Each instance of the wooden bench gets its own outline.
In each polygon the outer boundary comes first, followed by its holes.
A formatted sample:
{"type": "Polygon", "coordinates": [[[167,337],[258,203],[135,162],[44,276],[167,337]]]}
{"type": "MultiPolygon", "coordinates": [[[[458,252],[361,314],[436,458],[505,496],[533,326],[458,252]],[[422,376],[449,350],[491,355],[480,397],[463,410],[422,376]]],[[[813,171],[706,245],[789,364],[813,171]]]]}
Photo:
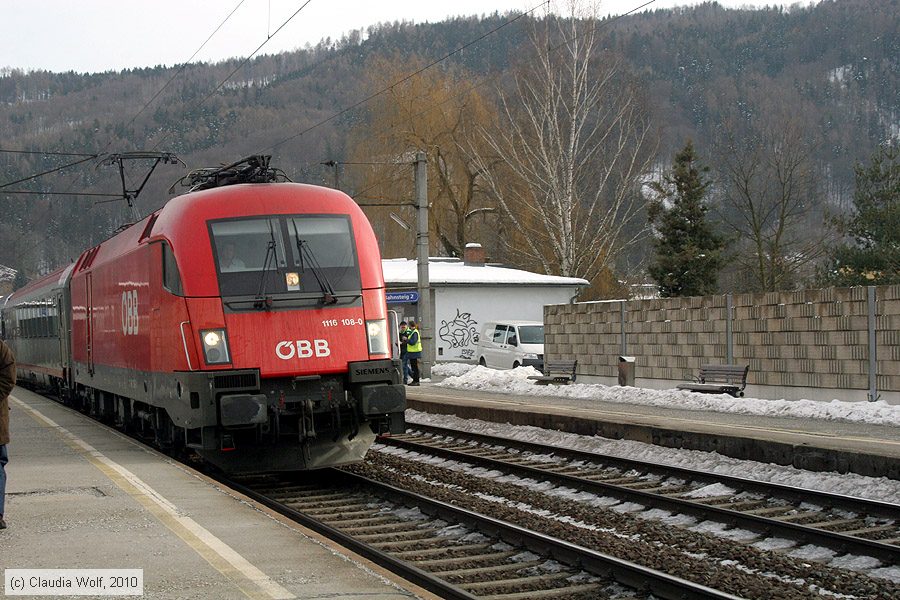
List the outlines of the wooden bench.
{"type": "Polygon", "coordinates": [[[567,384],[576,380],[576,374],[577,360],[565,360],[545,361],[542,376],[529,376],[528,379],[535,380],[538,385],[546,385],[551,383],[560,384],[567,384]]]}
{"type": "Polygon", "coordinates": [[[677,389],[703,393],[727,393],[734,397],[743,397],[750,365],[743,366],[737,365],[701,365],[697,382],[677,385],[677,389]]]}

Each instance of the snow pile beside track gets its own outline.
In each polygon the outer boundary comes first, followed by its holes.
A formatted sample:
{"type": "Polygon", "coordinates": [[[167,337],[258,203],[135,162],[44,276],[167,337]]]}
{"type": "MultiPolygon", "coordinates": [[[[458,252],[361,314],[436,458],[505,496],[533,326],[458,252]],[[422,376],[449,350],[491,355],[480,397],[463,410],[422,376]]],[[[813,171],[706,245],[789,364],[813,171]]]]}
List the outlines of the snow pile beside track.
{"type": "MultiPolygon", "coordinates": [[[[817,419],[895,426],[900,426],[900,406],[883,402],[848,402],[836,400],[829,402],[810,400],[769,400],[753,398],[736,398],[723,394],[700,394],[677,390],[657,390],[596,384],[538,385],[527,377],[541,374],[532,367],[522,367],[511,370],[497,370],[479,366],[452,363],[439,366],[447,369],[448,377],[436,385],[440,387],[475,390],[523,396],[561,397],[635,405],[642,405],[689,410],[723,412],[747,415],[817,419]]],[[[443,371],[434,374],[444,375],[443,371]]]]}

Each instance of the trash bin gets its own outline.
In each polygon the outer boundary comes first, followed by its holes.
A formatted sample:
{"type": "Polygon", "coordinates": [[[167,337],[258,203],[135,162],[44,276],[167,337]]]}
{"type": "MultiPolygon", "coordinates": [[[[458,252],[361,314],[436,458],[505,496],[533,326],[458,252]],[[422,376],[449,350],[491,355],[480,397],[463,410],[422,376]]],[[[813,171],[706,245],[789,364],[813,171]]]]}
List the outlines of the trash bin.
{"type": "Polygon", "coordinates": [[[629,386],[634,387],[635,383],[635,357],[625,356],[618,356],[618,385],[623,386],[629,386]]]}

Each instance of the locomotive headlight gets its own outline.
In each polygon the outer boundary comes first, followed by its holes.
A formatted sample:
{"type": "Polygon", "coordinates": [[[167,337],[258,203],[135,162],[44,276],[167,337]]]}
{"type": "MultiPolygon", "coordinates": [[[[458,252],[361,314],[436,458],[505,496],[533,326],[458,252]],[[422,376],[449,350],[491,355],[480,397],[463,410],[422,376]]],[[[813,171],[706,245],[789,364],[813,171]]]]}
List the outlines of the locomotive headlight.
{"type": "Polygon", "coordinates": [[[203,345],[205,360],[207,364],[222,364],[231,362],[230,354],[227,341],[226,333],[224,329],[215,329],[211,330],[201,330],[200,335],[203,345]]]}
{"type": "Polygon", "coordinates": [[[389,347],[387,321],[384,319],[366,321],[366,325],[368,342],[368,349],[370,354],[390,354],[389,347]]]}

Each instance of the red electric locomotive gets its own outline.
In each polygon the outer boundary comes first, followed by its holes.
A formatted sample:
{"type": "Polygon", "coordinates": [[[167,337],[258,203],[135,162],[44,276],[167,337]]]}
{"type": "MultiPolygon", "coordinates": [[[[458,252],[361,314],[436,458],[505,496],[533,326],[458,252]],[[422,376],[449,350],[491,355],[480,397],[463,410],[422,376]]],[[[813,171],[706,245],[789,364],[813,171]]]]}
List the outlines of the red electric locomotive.
{"type": "Polygon", "coordinates": [[[3,310],[4,334],[17,352],[21,377],[54,384],[62,394],[97,415],[153,436],[162,447],[190,447],[211,463],[230,473],[313,469],[360,461],[378,431],[403,432],[405,397],[397,362],[392,357],[380,255],[372,228],[362,211],[347,195],[333,189],[290,183],[273,183],[266,161],[254,158],[219,171],[205,171],[200,189],[172,199],[160,210],[81,255],[76,263],[11,295],[3,310]]]}

